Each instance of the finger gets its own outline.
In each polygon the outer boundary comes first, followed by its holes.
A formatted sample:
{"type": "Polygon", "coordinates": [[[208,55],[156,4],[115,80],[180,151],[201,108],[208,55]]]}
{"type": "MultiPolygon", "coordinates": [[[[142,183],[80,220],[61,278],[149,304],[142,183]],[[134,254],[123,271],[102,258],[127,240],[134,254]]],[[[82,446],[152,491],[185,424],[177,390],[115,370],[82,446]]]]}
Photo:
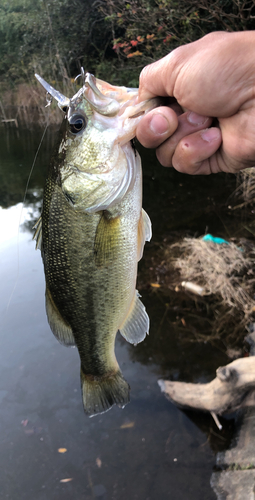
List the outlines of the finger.
{"type": "Polygon", "coordinates": [[[178,127],[173,135],[168,139],[167,144],[168,154],[173,155],[176,148],[179,142],[185,137],[197,131],[202,130],[209,127],[212,122],[212,118],[205,116],[189,111],[188,111],[178,116],[178,127]]]}
{"type": "MultiPolygon", "coordinates": [[[[196,114],[196,113],[187,111],[189,112],[184,113],[178,117],[178,127],[172,135],[160,148],[158,152],[158,159],[160,155],[161,160],[160,161],[163,166],[172,166],[172,158],[174,154],[176,148],[180,141],[185,137],[195,132],[206,128],[210,126],[212,122],[212,118],[196,114]]],[[[160,143],[158,140],[157,147],[160,143]]]]}
{"type": "Polygon", "coordinates": [[[137,127],[136,134],[137,138],[141,144],[145,147],[150,148],[156,148],[169,137],[174,133],[178,126],[178,119],[176,114],[174,110],[169,107],[165,106],[164,107],[160,107],[153,110],[144,116],[139,123],[137,127]]]}
{"type": "Polygon", "coordinates": [[[143,68],[139,80],[139,101],[145,100],[157,96],[170,96],[174,95],[171,92],[169,93],[165,86],[164,79],[162,78],[163,72],[165,73],[167,66],[169,55],[168,55],[163,58],[143,68]]]}
{"type": "Polygon", "coordinates": [[[216,153],[220,146],[222,141],[220,128],[213,127],[208,129],[203,129],[187,136],[183,137],[177,145],[173,153],[171,146],[169,154],[167,146],[168,141],[159,147],[157,151],[157,155],[158,159],[163,166],[172,166],[180,172],[191,174],[208,174],[215,170],[220,172],[220,168],[215,163],[215,157],[214,160],[214,164],[212,164],[211,157],[216,153]]]}

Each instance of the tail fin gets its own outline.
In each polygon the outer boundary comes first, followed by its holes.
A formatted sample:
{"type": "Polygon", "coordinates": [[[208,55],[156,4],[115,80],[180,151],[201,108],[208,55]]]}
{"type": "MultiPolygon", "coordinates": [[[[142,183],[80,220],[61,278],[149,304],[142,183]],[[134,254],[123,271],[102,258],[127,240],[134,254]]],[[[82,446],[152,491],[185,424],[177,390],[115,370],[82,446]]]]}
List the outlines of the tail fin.
{"type": "Polygon", "coordinates": [[[123,408],[130,400],[129,394],[130,388],[123,376],[120,370],[107,376],[94,378],[90,375],[85,375],[81,368],[81,380],[83,403],[85,412],[90,416],[93,416],[97,414],[102,413],[108,410],[115,404],[123,408]]]}

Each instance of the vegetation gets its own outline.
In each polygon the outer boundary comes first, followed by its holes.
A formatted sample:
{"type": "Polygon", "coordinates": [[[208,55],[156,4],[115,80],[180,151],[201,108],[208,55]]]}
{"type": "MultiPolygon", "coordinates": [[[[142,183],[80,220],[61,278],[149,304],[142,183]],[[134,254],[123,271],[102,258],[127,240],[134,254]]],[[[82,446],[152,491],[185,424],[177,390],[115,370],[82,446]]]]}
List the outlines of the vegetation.
{"type": "Polygon", "coordinates": [[[0,91],[3,99],[3,91],[15,89],[16,101],[6,93],[4,102],[17,105],[17,89],[19,89],[19,103],[25,85],[36,104],[37,95],[34,72],[41,74],[51,83],[67,93],[70,82],[80,71],[81,66],[100,77],[113,83],[137,86],[139,74],[143,66],[163,56],[180,44],[191,42],[213,30],[226,30],[230,31],[252,29],[254,25],[255,7],[255,0],[194,0],[190,2],[186,0],[23,0],[0,0],[0,46],[1,50],[0,69],[0,91]]]}
{"type": "Polygon", "coordinates": [[[131,0],[127,3],[120,0],[110,0],[101,2],[100,10],[106,15],[105,20],[111,23],[113,39],[113,47],[118,57],[118,62],[128,63],[134,69],[140,70],[144,65],[160,58],[168,53],[179,45],[191,42],[203,36],[208,32],[221,30],[230,31],[245,30],[254,28],[255,1],[251,0],[194,0],[190,2],[186,0],[131,0]]]}

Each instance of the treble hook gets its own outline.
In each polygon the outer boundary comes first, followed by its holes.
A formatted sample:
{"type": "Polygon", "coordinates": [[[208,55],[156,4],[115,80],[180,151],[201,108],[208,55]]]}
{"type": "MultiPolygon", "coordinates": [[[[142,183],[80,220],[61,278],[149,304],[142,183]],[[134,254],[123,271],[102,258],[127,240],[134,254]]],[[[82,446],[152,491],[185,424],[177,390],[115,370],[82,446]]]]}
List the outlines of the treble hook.
{"type": "Polygon", "coordinates": [[[85,72],[83,67],[81,67],[81,73],[75,77],[74,81],[75,81],[80,77],[82,77],[83,81],[83,84],[85,84],[85,76],[86,78],[85,72]]]}

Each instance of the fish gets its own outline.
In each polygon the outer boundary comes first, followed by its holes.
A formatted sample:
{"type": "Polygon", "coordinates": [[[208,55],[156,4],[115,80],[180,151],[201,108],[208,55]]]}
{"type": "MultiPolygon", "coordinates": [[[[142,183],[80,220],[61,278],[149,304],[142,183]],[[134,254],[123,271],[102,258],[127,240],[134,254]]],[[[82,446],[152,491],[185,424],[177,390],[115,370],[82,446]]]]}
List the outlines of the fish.
{"type": "Polygon", "coordinates": [[[61,344],[77,347],[81,363],[80,373],[83,405],[86,414],[91,416],[105,412],[115,404],[122,408],[130,401],[130,388],[121,371],[115,355],[115,339],[118,331],[130,343],[135,345],[143,341],[149,331],[149,318],[136,287],[137,265],[142,256],[145,242],[151,239],[151,222],[148,215],[142,208],[142,182],[141,159],[131,142],[134,137],[137,125],[144,114],[159,105],[157,97],[137,104],[138,89],[114,86],[82,71],[83,85],[72,98],[68,98],[55,89],[37,74],[36,77],[64,113],[59,139],[50,163],[44,189],[42,213],[35,227],[36,247],[41,249],[46,285],[46,313],[51,330],[61,344]]]}

